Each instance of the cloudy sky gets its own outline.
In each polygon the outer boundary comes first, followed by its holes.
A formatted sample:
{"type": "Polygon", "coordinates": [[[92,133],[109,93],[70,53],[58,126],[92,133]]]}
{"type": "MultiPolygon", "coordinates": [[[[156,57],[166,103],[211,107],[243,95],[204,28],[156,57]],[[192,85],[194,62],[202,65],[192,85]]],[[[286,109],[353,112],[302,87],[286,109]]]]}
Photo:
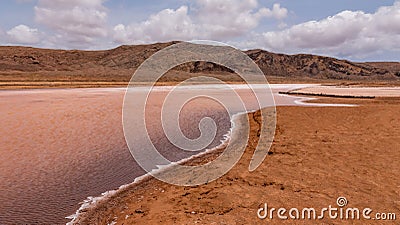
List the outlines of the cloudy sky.
{"type": "Polygon", "coordinates": [[[23,45],[52,48],[75,49],[108,49],[123,44],[138,44],[160,42],[175,40],[196,40],[201,39],[221,41],[242,49],[259,48],[275,52],[290,53],[313,53],[360,61],[400,60],[400,0],[338,0],[334,1],[312,0],[151,0],[144,1],[130,0],[1,0],[0,5],[0,45],[23,45]]]}

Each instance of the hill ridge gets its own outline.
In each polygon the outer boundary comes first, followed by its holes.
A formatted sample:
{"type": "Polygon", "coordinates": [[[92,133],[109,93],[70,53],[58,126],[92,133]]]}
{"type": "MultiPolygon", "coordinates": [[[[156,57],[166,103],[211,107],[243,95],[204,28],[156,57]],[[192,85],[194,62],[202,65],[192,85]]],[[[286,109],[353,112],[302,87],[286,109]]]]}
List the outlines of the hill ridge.
{"type": "MultiPolygon", "coordinates": [[[[108,50],[63,50],[16,46],[0,46],[0,80],[12,80],[14,75],[34,76],[38,77],[63,75],[71,79],[90,76],[97,77],[101,80],[113,80],[124,81],[129,80],[136,68],[146,59],[156,52],[177,42],[158,43],[142,45],[124,45],[108,50]]],[[[376,80],[400,80],[400,62],[352,62],[348,60],[309,54],[300,54],[290,55],[270,52],[260,49],[243,51],[257,64],[267,77],[299,78],[304,77],[320,79],[359,80],[371,79],[376,80]]],[[[205,62],[192,62],[177,67],[176,70],[188,73],[230,73],[230,70],[221,66],[205,62]]]]}

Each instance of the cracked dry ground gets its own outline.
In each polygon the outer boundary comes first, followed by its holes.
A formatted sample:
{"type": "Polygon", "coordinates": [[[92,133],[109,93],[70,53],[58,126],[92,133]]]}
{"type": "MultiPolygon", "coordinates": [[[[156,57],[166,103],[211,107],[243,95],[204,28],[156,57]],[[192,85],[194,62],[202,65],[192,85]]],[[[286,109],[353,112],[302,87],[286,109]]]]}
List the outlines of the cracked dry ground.
{"type": "MultiPolygon", "coordinates": [[[[400,99],[376,99],[368,100],[334,99],[327,98],[316,101],[334,103],[358,103],[360,107],[338,107],[334,108],[320,107],[278,107],[276,136],[272,148],[262,165],[253,172],[248,171],[249,160],[253,153],[258,136],[260,112],[250,113],[251,133],[247,149],[239,163],[227,174],[213,182],[195,187],[183,187],[170,185],[153,179],[149,179],[136,186],[123,191],[111,199],[87,211],[86,215],[80,220],[79,224],[107,224],[114,221],[118,224],[280,224],[371,224],[375,221],[355,220],[333,220],[325,219],[316,221],[304,220],[279,220],[275,214],[273,219],[261,220],[257,218],[257,209],[267,203],[269,207],[299,208],[312,207],[319,209],[332,205],[336,207],[336,199],[341,196],[347,197],[349,207],[371,208],[376,212],[399,212],[400,208],[400,150],[400,99]]],[[[203,158],[194,160],[191,164],[203,163],[216,157],[219,153],[215,152],[203,158]]]]}

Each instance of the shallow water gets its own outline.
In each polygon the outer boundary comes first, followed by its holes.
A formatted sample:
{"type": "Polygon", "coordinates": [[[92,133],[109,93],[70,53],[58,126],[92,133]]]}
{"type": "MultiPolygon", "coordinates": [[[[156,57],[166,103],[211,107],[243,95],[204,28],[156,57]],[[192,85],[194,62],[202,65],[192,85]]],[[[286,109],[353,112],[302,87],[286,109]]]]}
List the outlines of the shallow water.
{"type": "MultiPolygon", "coordinates": [[[[74,213],[82,200],[89,196],[97,196],[106,191],[131,182],[137,177],[144,174],[143,170],[136,164],[126,145],[122,128],[122,105],[125,89],[119,88],[95,88],[93,89],[57,89],[0,91],[0,117],[1,121],[0,138],[0,154],[0,224],[47,224],[64,223],[68,221],[65,217],[74,213]]],[[[181,111],[180,124],[183,133],[191,139],[199,136],[198,123],[205,115],[213,118],[218,127],[216,139],[207,147],[217,146],[230,127],[229,115],[221,105],[209,99],[198,99],[187,104],[181,111]]],[[[168,141],[161,131],[159,116],[162,99],[170,88],[160,87],[149,100],[147,118],[149,118],[147,125],[150,135],[156,146],[163,155],[171,160],[177,160],[190,156],[194,152],[179,151],[168,141]]],[[[277,92],[302,87],[301,85],[272,85],[275,99],[277,105],[295,105],[299,98],[278,95],[277,92]]],[[[201,93],[227,97],[225,88],[216,85],[202,85],[188,88],[182,92],[196,90],[201,93]]],[[[242,85],[234,85],[246,103],[246,111],[255,110],[260,108],[252,94],[242,85]]],[[[233,111],[239,112],[241,108],[233,105],[233,111]]],[[[269,106],[270,102],[260,107],[269,106]]]]}

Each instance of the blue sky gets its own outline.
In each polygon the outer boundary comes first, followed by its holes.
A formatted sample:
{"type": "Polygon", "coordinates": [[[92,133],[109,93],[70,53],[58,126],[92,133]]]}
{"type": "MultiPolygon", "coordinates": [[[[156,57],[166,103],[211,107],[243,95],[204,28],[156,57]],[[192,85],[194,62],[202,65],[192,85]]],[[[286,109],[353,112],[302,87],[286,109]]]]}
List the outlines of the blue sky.
{"type": "Polygon", "coordinates": [[[75,49],[108,49],[123,44],[141,44],[174,40],[210,39],[225,42],[242,49],[260,48],[271,51],[293,54],[298,53],[309,53],[325,55],[359,61],[380,61],[384,60],[399,61],[400,44],[400,0],[367,1],[363,0],[339,0],[335,1],[299,0],[161,0],[140,1],[117,0],[4,0],[0,2],[0,45],[22,45],[52,48],[75,49]]]}

